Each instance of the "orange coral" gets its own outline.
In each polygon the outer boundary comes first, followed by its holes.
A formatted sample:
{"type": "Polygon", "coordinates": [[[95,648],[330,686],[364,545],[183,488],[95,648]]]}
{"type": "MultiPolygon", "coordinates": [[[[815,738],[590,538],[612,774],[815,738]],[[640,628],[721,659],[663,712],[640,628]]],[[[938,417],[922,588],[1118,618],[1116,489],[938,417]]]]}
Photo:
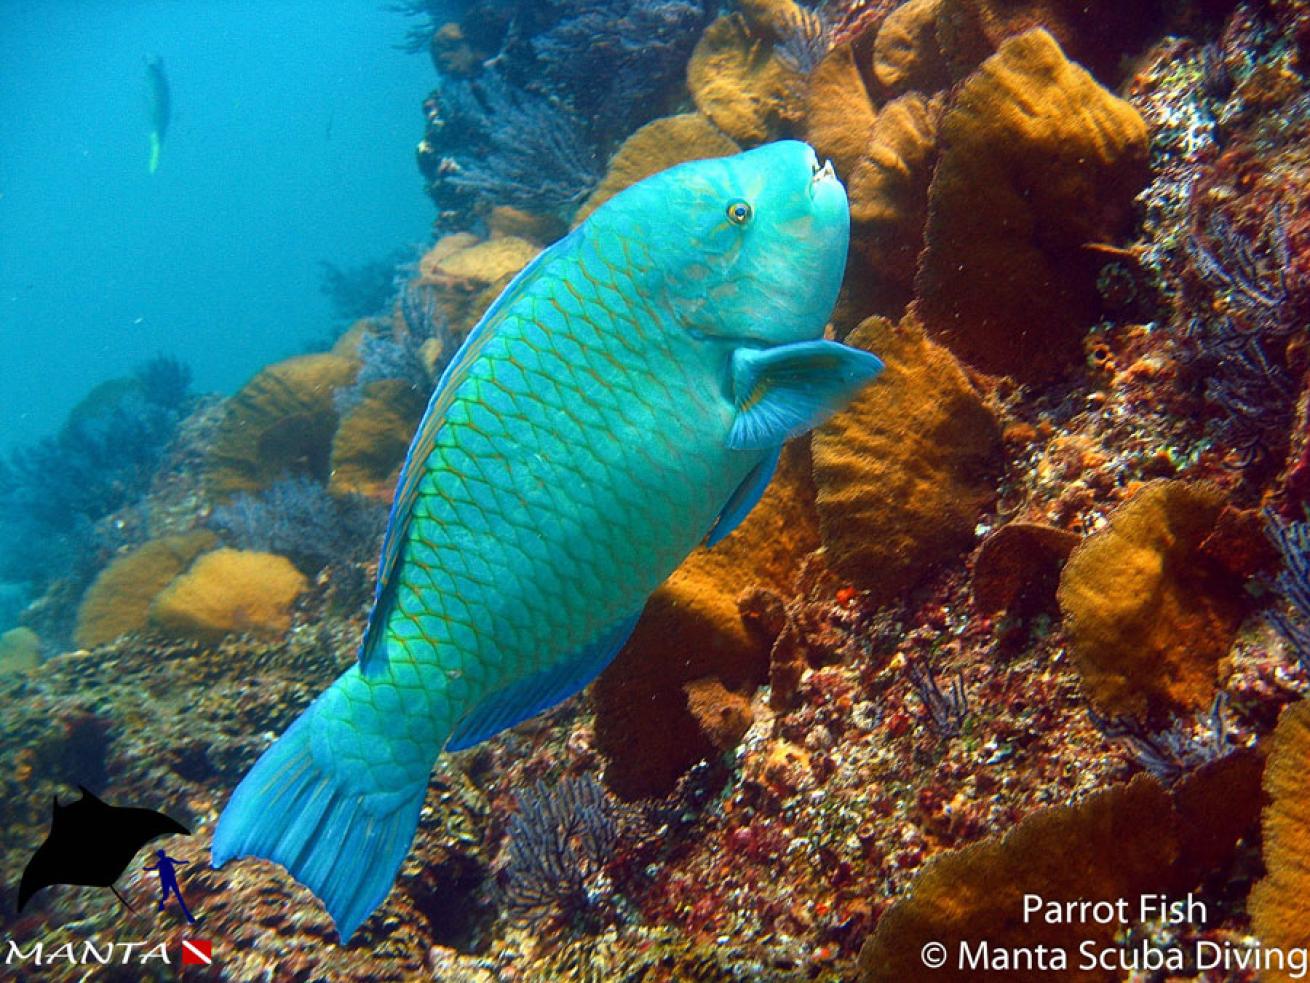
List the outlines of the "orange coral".
{"type": "MultiPolygon", "coordinates": [[[[1254,932],[1265,946],[1284,950],[1310,947],[1310,870],[1305,861],[1310,852],[1310,797],[1306,793],[1306,777],[1310,772],[1310,703],[1303,701],[1284,709],[1275,731],[1264,777],[1264,789],[1269,801],[1263,817],[1263,846],[1266,876],[1253,887],[1248,903],[1254,932]]],[[[1280,981],[1291,979],[1286,973],[1271,973],[1265,978],[1280,981]]]]}
{"type": "Polygon", "coordinates": [[[274,554],[222,549],[202,555],[188,571],[177,578],[156,597],[150,608],[150,620],[168,633],[212,642],[229,633],[246,632],[275,635],[284,633],[290,626],[292,602],[308,587],[307,579],[285,558],[274,554]]]}
{"type": "Polygon", "coordinates": [[[820,158],[831,158],[839,175],[847,182],[866,150],[876,117],[876,113],[856,64],[852,47],[848,44],[835,47],[825,56],[810,77],[808,87],[808,103],[804,127],[805,138],[815,149],[820,158]]]}
{"type": "Polygon", "coordinates": [[[940,100],[929,100],[917,93],[909,93],[885,104],[871,128],[866,150],[853,169],[848,184],[851,207],[853,247],[867,260],[867,273],[873,281],[876,305],[883,310],[903,307],[910,297],[928,209],[928,191],[937,157],[937,136],[941,110],[940,100]]]}
{"type": "Polygon", "coordinates": [[[930,187],[925,244],[916,280],[917,309],[929,333],[966,361],[986,371],[1029,380],[1046,379],[1082,362],[1081,337],[1099,309],[1094,280],[1101,261],[1083,246],[1115,238],[1129,223],[1133,198],[1147,178],[1147,129],[1136,110],[1098,85],[1086,71],[1068,60],[1048,32],[1036,30],[1009,39],[963,84],[941,123],[941,156],[930,187]]]}
{"type": "Polygon", "coordinates": [[[1090,697],[1104,713],[1137,715],[1158,709],[1195,710],[1209,705],[1217,686],[1220,661],[1226,657],[1246,606],[1241,583],[1199,549],[1214,528],[1224,503],[1223,493],[1212,485],[1169,480],[1149,483],[1109,517],[1108,526],[1084,540],[1072,553],[1061,576],[1058,598],[1074,659],[1090,697]]]}
{"type": "Polygon", "coordinates": [[[580,224],[597,208],[620,191],[641,180],[669,167],[688,161],[732,155],[741,149],[700,113],[686,113],[679,115],[660,118],[644,125],[627,138],[611,159],[604,179],[580,207],[574,219],[574,225],[580,224]]]}
{"type": "Polygon", "coordinates": [[[873,61],[874,73],[880,82],[896,93],[915,91],[931,93],[947,86],[951,80],[938,37],[937,24],[940,11],[947,0],[910,0],[892,11],[884,21],[875,38],[873,61]]]}
{"type": "Polygon", "coordinates": [[[402,380],[388,379],[374,382],[365,387],[363,399],[342,418],[333,440],[329,489],[334,494],[361,494],[386,503],[391,502],[397,477],[426,404],[426,395],[402,380]]]}
{"type": "MultiPolygon", "coordinates": [[[[1074,955],[1085,940],[1110,947],[1119,925],[1080,919],[1051,926],[1039,917],[1023,922],[1024,894],[1059,900],[1114,901],[1169,889],[1178,852],[1177,821],[1168,792],[1154,780],[1141,774],[1129,784],[1106,789],[1072,806],[1056,807],[1032,814],[1007,833],[931,859],[916,879],[909,897],[896,902],[882,917],[860,955],[861,983],[901,983],[908,980],[976,981],[977,970],[962,968],[954,958],[928,976],[920,954],[929,942],[938,942],[953,958],[964,941],[975,947],[982,941],[995,948],[1048,946],[1066,948],[1074,955]]],[[[1118,980],[1117,973],[1080,971],[1077,958],[1070,958],[1060,980],[1118,980]]],[[[1003,975],[1010,981],[1051,979],[1051,972],[1025,971],[1020,967],[1003,975]]]]}
{"type": "Polygon", "coordinates": [[[308,474],[323,481],[327,478],[331,441],[338,420],[332,397],[334,390],[349,383],[357,371],[356,361],[329,353],[295,357],[266,367],[229,399],[209,458],[206,482],[210,494],[221,499],[240,491],[257,491],[289,475],[308,474]]]}
{"type": "Polygon", "coordinates": [[[439,312],[454,338],[461,341],[513,277],[536,256],[541,248],[533,242],[511,235],[501,235],[483,242],[469,233],[456,233],[442,238],[420,259],[418,283],[434,288],[434,298],[439,312]]]}
{"type": "Polygon", "coordinates": [[[980,509],[994,496],[993,483],[1000,467],[1000,432],[997,423],[948,351],[927,340],[918,326],[908,319],[898,327],[881,318],[870,318],[847,338],[848,344],[875,352],[888,364],[885,373],[846,410],[816,432],[813,439],[814,472],[823,540],[833,569],[853,584],[871,592],[883,604],[912,586],[935,567],[970,547],[980,509]]]}
{"type": "Polygon", "coordinates": [[[139,630],[146,625],[151,602],[171,581],[185,570],[199,554],[213,547],[218,540],[206,530],[193,533],[166,537],[150,541],[116,560],[101,572],[86,593],[78,609],[74,640],[79,647],[89,648],[108,642],[124,634],[139,630]]]}
{"type": "Polygon", "coordinates": [[[605,783],[620,796],[631,799],[664,794],[672,789],[680,775],[697,762],[718,753],[687,706],[684,684],[713,675],[725,688],[745,693],[764,682],[768,674],[769,640],[747,629],[737,605],[738,594],[755,582],[786,592],[802,556],[819,546],[808,450],[802,440],[786,448],[777,475],[758,506],[738,529],[712,550],[697,549],[652,596],[631,639],[591,690],[596,712],[596,744],[606,757],[605,783]]]}
{"type": "Polygon", "coordinates": [[[800,79],[774,55],[769,27],[751,22],[740,12],[717,18],[702,34],[689,62],[687,81],[697,108],[723,132],[741,144],[754,145],[780,136],[788,123],[798,119],[802,113],[803,87],[800,79]]]}

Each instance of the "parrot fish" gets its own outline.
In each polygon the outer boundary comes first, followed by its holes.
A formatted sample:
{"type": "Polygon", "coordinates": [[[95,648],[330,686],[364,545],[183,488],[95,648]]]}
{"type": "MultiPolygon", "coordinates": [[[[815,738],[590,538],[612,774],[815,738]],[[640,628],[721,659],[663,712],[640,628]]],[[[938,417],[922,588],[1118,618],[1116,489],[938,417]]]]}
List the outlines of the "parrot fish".
{"type": "Polygon", "coordinates": [[[719,543],[747,516],[770,482],[783,443],[831,417],[880,372],[883,363],[872,354],[821,339],[843,277],[849,238],[848,198],[833,169],[803,142],[780,141],[730,157],[689,162],[656,174],[617,194],[524,269],[488,309],[437,383],[400,475],[383,544],[374,603],[357,659],[263,754],[234,791],[213,833],[212,864],[250,855],[278,862],[323,902],[344,942],[387,896],[413,840],[432,767],[441,752],[465,749],[578,693],[604,669],[629,637],[648,597],[695,547],[719,543]]]}
{"type": "Polygon", "coordinates": [[[151,55],[146,57],[146,72],[148,111],[150,121],[148,170],[151,175],[156,172],[159,164],[163,140],[169,124],[171,115],[170,92],[162,61],[158,56],[151,55]]]}

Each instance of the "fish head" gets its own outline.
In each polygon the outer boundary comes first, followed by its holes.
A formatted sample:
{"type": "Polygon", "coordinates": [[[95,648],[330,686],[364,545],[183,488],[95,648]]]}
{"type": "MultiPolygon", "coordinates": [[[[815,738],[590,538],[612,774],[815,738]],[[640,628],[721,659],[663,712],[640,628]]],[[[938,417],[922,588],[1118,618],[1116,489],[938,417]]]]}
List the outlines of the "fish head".
{"type": "Polygon", "coordinates": [[[694,161],[666,170],[624,193],[636,192],[619,208],[642,213],[641,227],[650,234],[646,242],[664,278],[661,292],[678,308],[683,327],[709,339],[765,347],[819,338],[834,306],[845,268],[849,239],[849,208],[845,190],[829,163],[822,162],[809,144],[791,140],[774,142],[730,157],[694,161]]]}

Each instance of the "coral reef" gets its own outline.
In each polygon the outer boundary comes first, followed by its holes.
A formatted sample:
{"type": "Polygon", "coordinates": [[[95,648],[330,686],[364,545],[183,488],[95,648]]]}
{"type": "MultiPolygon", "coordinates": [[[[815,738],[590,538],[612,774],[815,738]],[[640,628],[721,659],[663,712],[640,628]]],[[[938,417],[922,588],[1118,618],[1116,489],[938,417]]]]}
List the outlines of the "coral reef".
{"type": "Polygon", "coordinates": [[[303,571],[314,574],[331,562],[372,560],[376,558],[386,519],[386,508],[351,496],[333,496],[321,485],[304,477],[277,482],[257,495],[241,493],[226,505],[215,508],[210,518],[210,525],[221,532],[225,539],[240,550],[281,554],[289,558],[303,571]]]}
{"type": "MultiPolygon", "coordinates": [[[[1168,793],[1154,781],[1141,776],[1131,783],[1095,794],[1075,806],[1057,807],[1031,816],[1004,835],[937,858],[921,871],[908,898],[893,905],[883,916],[861,955],[862,982],[922,979],[921,951],[929,941],[939,942],[956,954],[962,941],[982,940],[999,948],[1046,946],[1074,950],[1087,939],[1108,947],[1118,926],[1084,921],[1051,925],[1044,919],[1022,919],[1024,896],[1112,902],[1170,888],[1170,871],[1179,856],[1176,819],[1168,793]]],[[[933,975],[948,980],[973,980],[972,971],[952,962],[933,975]]],[[[1064,978],[1094,980],[1117,978],[1112,973],[1071,971],[1064,978]]],[[[1046,973],[1015,966],[1010,979],[1038,979],[1046,973]]]]}
{"type": "Polygon", "coordinates": [[[1000,431],[994,418],[949,352],[925,338],[919,326],[910,319],[897,326],[877,318],[864,322],[846,339],[848,344],[877,352],[887,363],[887,372],[845,411],[815,433],[813,447],[818,513],[830,563],[840,575],[886,604],[971,545],[980,511],[993,499],[993,484],[1000,470],[1000,431]]]}
{"type": "Polygon", "coordinates": [[[284,478],[303,474],[324,482],[328,476],[332,437],[338,421],[332,393],[353,380],[359,366],[355,361],[329,353],[295,357],[264,368],[229,400],[212,449],[206,481],[209,494],[222,501],[239,492],[257,492],[284,478]]]}
{"type": "Polygon", "coordinates": [[[941,157],[932,179],[924,249],[916,280],[917,310],[929,334],[976,368],[1029,380],[1049,378],[1079,361],[1080,337],[1099,312],[1094,279],[1101,263],[1084,246],[1112,241],[1127,230],[1133,197],[1147,181],[1147,130],[1137,110],[1099,86],[1086,71],[1068,60],[1047,32],[1037,29],[1007,40],[961,88],[940,122],[941,157]]]}
{"type": "Polygon", "coordinates": [[[1209,706],[1219,681],[1219,663],[1227,654],[1247,605],[1239,582],[1206,556],[1201,546],[1214,530],[1224,499],[1215,486],[1174,481],[1151,482],[1110,516],[1105,528],[1084,540],[1072,553],[1062,572],[1058,594],[1073,654],[1091,698],[1100,709],[1115,714],[1139,715],[1165,708],[1182,712],[1209,706]]]}
{"type": "Polygon", "coordinates": [[[216,538],[211,532],[199,531],[151,540],[116,559],[100,573],[85,594],[78,609],[73,641],[80,647],[91,648],[145,627],[148,620],[151,602],[175,578],[185,571],[198,556],[216,545],[216,538]]]}
{"type": "Polygon", "coordinates": [[[150,621],[165,633],[212,642],[233,631],[280,635],[290,627],[290,605],[307,587],[307,579],[285,558],[274,554],[220,549],[200,556],[186,573],[178,577],[156,596],[149,609],[150,621]]]}
{"type": "Polygon", "coordinates": [[[1019,616],[1053,608],[1056,588],[1065,562],[1080,539],[1074,534],[1038,523],[1010,522],[994,531],[982,543],[975,559],[972,584],[974,605],[982,614],[995,614],[1004,610],[1019,616]]]}
{"type": "Polygon", "coordinates": [[[580,224],[599,206],[625,188],[659,171],[686,161],[731,155],[741,149],[733,141],[724,135],[705,117],[697,113],[686,113],[654,120],[635,131],[619,148],[611,159],[605,177],[574,215],[574,224],[580,224]]]}
{"type": "MultiPolygon", "coordinates": [[[[768,24],[769,4],[746,5],[742,10],[720,17],[704,31],[687,66],[687,81],[697,109],[733,140],[744,145],[754,145],[780,136],[788,125],[800,119],[804,100],[802,78],[773,50],[778,39],[777,24],[768,24]]],[[[779,0],[778,6],[791,6],[790,0],[779,0]]]]}
{"type": "Polygon", "coordinates": [[[37,668],[40,662],[40,639],[31,629],[24,627],[17,627],[0,634],[0,672],[7,674],[26,672],[37,668]]]}

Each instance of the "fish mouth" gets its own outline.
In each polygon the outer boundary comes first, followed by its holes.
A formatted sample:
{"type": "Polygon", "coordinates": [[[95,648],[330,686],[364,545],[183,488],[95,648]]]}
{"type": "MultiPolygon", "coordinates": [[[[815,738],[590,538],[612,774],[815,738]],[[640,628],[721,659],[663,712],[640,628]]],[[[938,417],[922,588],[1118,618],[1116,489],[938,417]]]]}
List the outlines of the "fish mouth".
{"type": "Polygon", "coordinates": [[[821,166],[818,162],[817,157],[811,163],[812,171],[810,186],[811,194],[820,185],[826,181],[835,181],[836,177],[831,160],[826,160],[821,166]]]}

